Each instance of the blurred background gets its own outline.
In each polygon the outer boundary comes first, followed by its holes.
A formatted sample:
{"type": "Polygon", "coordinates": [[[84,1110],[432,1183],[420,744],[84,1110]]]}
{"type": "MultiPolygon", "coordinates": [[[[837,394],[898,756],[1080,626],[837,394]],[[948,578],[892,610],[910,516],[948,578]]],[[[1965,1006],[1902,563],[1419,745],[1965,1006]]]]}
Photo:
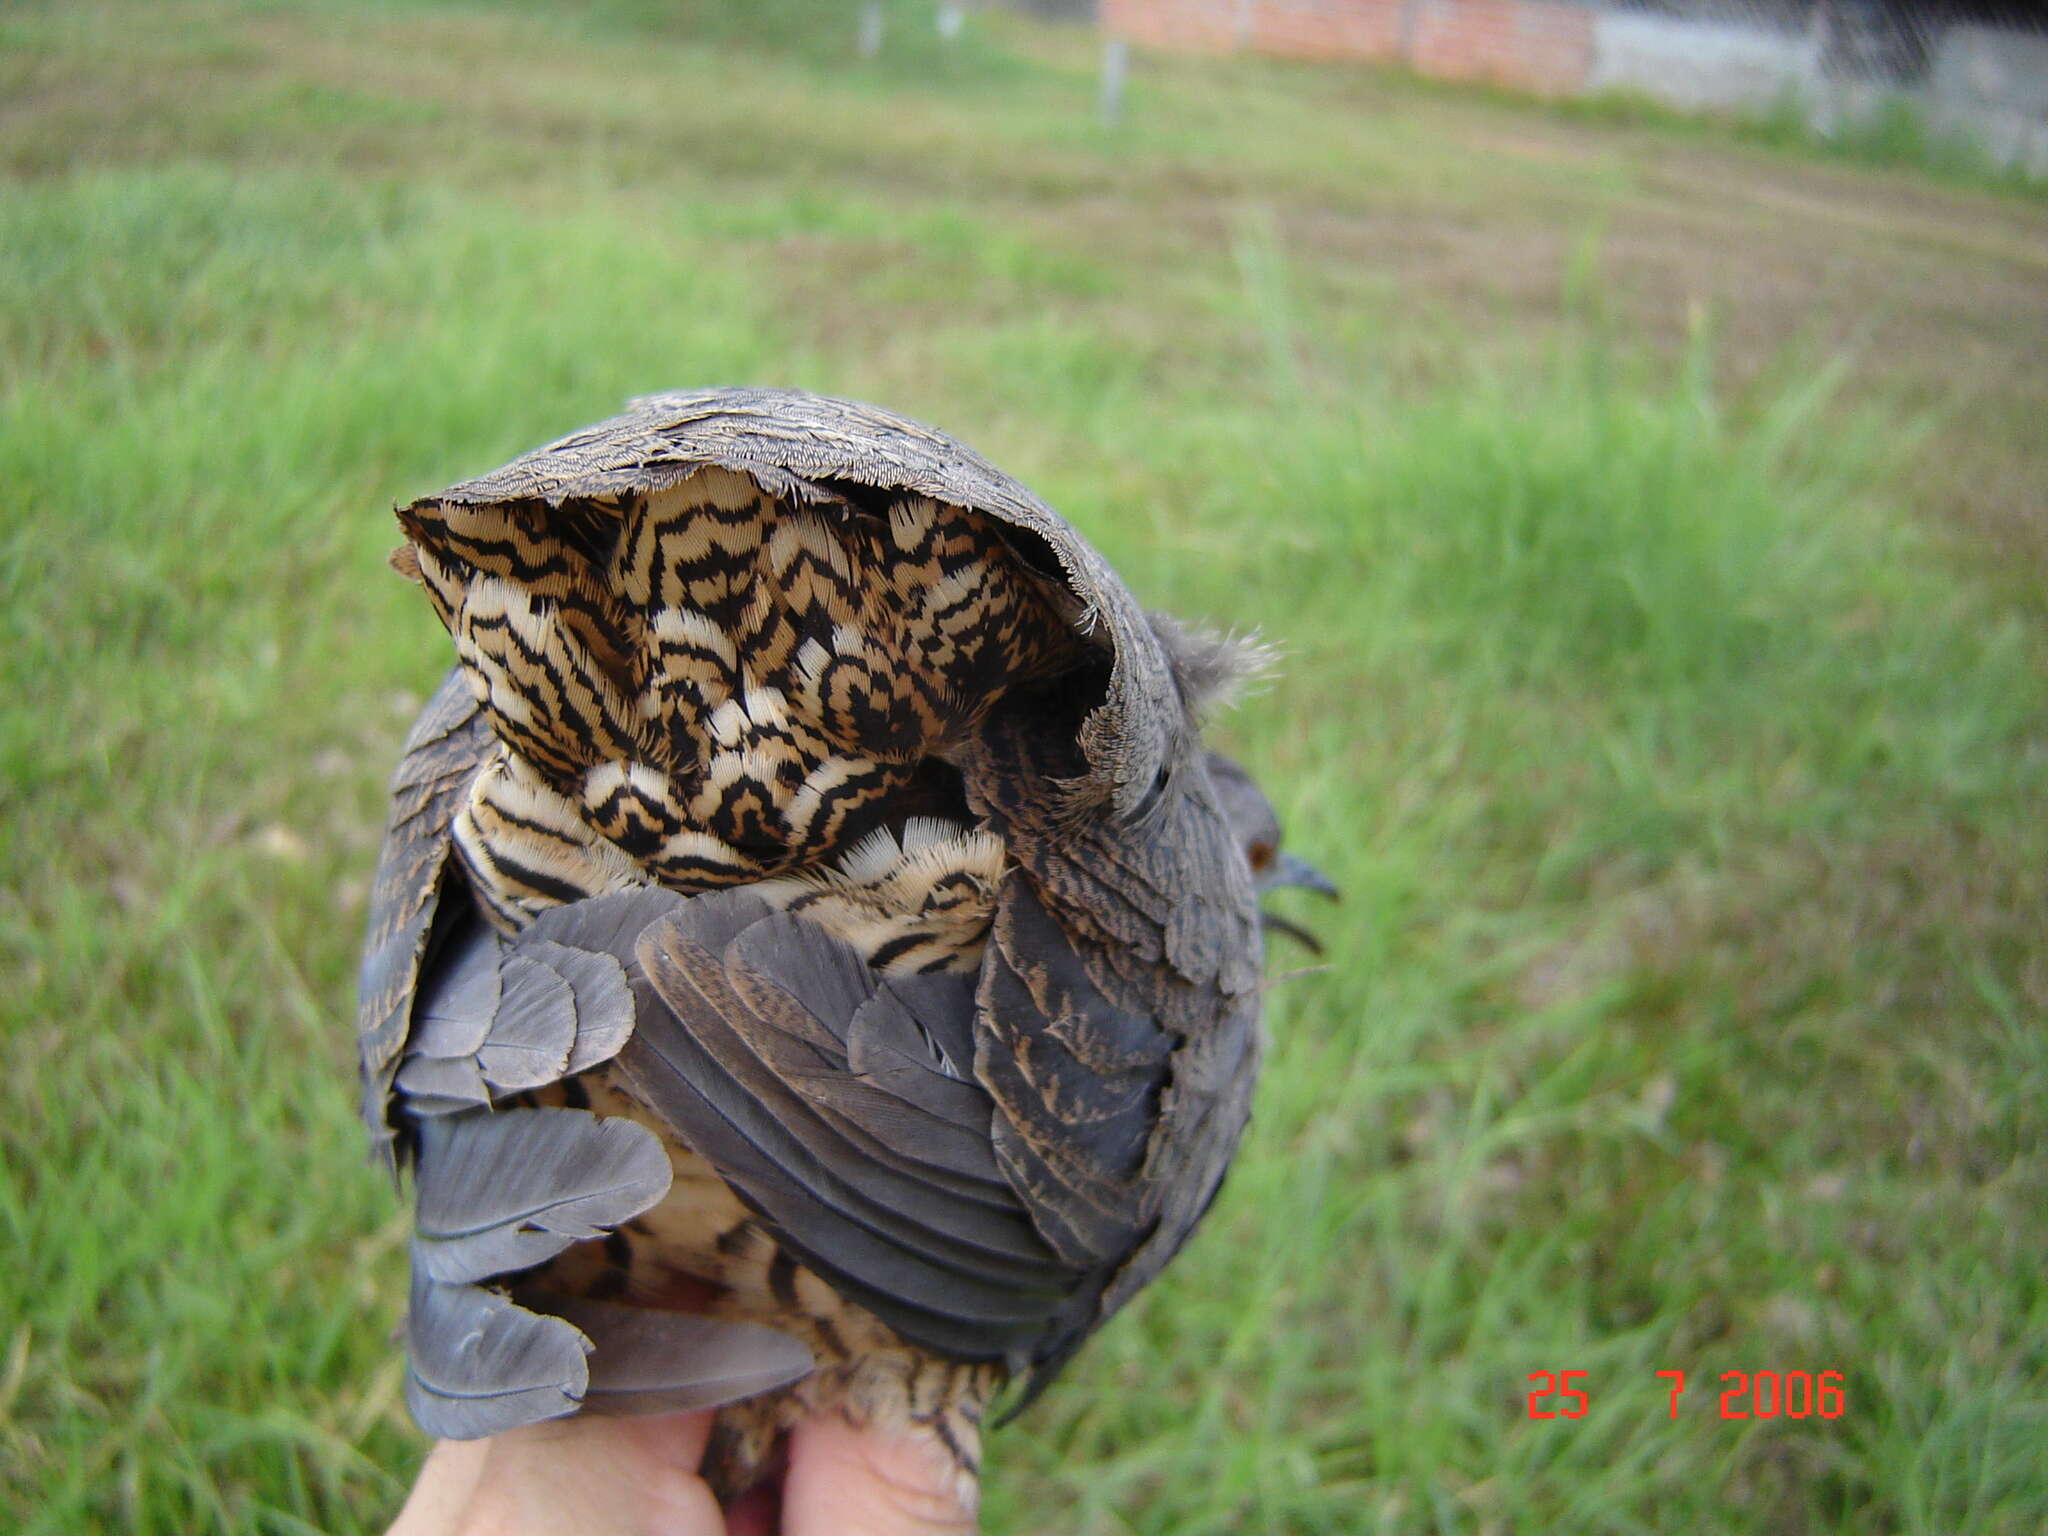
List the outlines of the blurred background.
{"type": "Polygon", "coordinates": [[[353,973],[389,767],[449,648],[425,603],[385,569],[390,509],[665,387],[765,382],[869,398],[954,432],[1047,496],[1153,604],[1265,635],[1285,652],[1280,676],[1221,725],[1346,900],[1308,910],[1330,967],[1272,992],[1270,1065],[1244,1154],[1203,1234],[1037,1408],[993,1440],[992,1532],[2037,1532],[2048,1527],[2048,942],[2048,585],[2048,199],[2039,180],[2040,44],[2016,15],[1853,3],[1612,11],[1525,0],[1132,0],[983,8],[704,0],[17,0],[0,11],[0,1153],[0,1526],[23,1532],[377,1531],[422,1455],[399,1393],[404,1216],[354,1123],[353,973]],[[1844,1373],[1840,1415],[1722,1417],[1728,1372],[1844,1373]],[[1532,1373],[1585,1371],[1580,1417],[1531,1418],[1532,1373]]]}

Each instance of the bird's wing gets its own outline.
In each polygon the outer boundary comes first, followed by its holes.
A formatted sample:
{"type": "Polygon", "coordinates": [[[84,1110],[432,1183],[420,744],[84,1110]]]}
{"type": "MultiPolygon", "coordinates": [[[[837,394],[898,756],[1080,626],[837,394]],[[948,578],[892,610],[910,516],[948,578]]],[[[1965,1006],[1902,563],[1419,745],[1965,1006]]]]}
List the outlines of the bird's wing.
{"type": "Polygon", "coordinates": [[[799,1379],[814,1363],[800,1342],[764,1328],[503,1290],[503,1281],[647,1210],[668,1192],[672,1168],[659,1139],[638,1124],[563,1108],[493,1108],[494,1099],[580,1073],[610,1060],[629,1039],[646,984],[630,964],[636,937],[682,898],[652,889],[609,895],[544,914],[508,942],[483,925],[452,862],[450,826],[492,738],[461,674],[453,672],[418,718],[393,783],[393,812],[373,890],[358,1020],[366,1115],[385,1160],[396,1168],[396,1125],[409,1127],[418,1186],[407,1338],[407,1401],[419,1426],[440,1438],[476,1438],[571,1412],[666,1412],[718,1406],[799,1379]]]}
{"type": "Polygon", "coordinates": [[[364,954],[359,977],[358,1033],[363,1092],[362,1111],[385,1165],[396,1169],[396,1140],[389,1113],[393,1084],[414,1025],[413,1004],[448,875],[451,852],[449,829],[477,770],[493,743],[485,714],[458,668],[452,669],[416,720],[391,783],[392,809],[371,891],[364,954]]]}
{"type": "Polygon", "coordinates": [[[661,1006],[631,960],[636,939],[684,900],[661,890],[637,890],[594,898],[545,913],[509,942],[489,931],[463,903],[443,924],[421,973],[392,1090],[399,1116],[413,1130],[417,1193],[408,1330],[408,1402],[420,1427],[440,1437],[472,1438],[575,1411],[664,1412],[718,1406],[796,1380],[814,1364],[802,1343],[767,1328],[574,1301],[521,1288],[516,1277],[654,1207],[669,1191],[673,1167],[655,1133],[630,1120],[559,1107],[504,1107],[501,1096],[554,1082],[610,1060],[631,1037],[636,1015],[661,1006]]]}
{"type": "Polygon", "coordinates": [[[1019,875],[1004,884],[998,929],[1018,942],[993,945],[981,976],[877,974],[850,945],[740,889],[692,899],[649,929],[637,947],[638,960],[665,1007],[643,1015],[618,1064],[638,1096],[709,1161],[797,1257],[911,1341],[953,1357],[1036,1368],[1093,1327],[1103,1286],[1145,1234],[1146,1214],[1117,1202],[1117,1187],[1143,1162],[1171,1042],[1152,1020],[1114,1009],[1079,969],[1019,875]],[[1059,1115],[1060,1131],[1046,1135],[1046,1107],[1059,1115]]]}
{"type": "Polygon", "coordinates": [[[1180,1249],[1214,1199],[1247,1118],[1261,1044],[1258,1023],[1261,943],[1247,865],[1219,808],[1204,762],[1197,754],[1173,760],[1134,815],[1061,816],[1032,787],[1075,772],[1070,739],[1033,727],[1027,717],[996,719],[962,759],[972,805],[1018,863],[999,907],[982,969],[980,1000],[987,1047],[978,1069],[998,1100],[1005,1163],[1049,1233],[1064,1221],[1082,1242],[1093,1225],[1119,1213],[1132,1238],[1117,1251],[1092,1313],[1051,1340],[1024,1401],[1041,1389],[1092,1328],[1131,1298],[1180,1249]]]}

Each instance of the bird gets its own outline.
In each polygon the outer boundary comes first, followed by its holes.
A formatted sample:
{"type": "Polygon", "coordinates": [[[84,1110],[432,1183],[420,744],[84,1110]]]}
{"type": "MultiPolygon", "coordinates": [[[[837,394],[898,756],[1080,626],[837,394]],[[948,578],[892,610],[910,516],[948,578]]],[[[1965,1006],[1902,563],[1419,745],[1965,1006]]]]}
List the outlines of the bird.
{"type": "Polygon", "coordinates": [[[1276,884],[1334,888],[1280,845],[1279,817],[1247,771],[1203,745],[1202,723],[1267,663],[1260,645],[1145,611],[1101,555],[1035,494],[944,434],[876,407],[789,390],[725,389],[655,395],[480,477],[401,507],[394,569],[419,586],[453,642],[456,661],[404,745],[371,894],[358,1015],[363,1113],[378,1160],[414,1179],[404,1392],[414,1420],[431,1436],[469,1440],[572,1414],[717,1410],[705,1474],[727,1501],[772,1475],[784,1435],[825,1412],[929,1437],[971,1488],[990,1405],[1016,1413],[1180,1250],[1214,1199],[1247,1121],[1260,1058],[1263,928],[1309,936],[1259,906],[1276,884]]]}

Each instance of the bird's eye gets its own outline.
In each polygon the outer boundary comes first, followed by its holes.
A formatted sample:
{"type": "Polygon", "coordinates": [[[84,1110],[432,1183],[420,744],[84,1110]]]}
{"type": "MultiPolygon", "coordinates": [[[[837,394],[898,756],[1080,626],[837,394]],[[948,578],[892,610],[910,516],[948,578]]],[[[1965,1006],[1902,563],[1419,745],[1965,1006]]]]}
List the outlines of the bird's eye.
{"type": "Polygon", "coordinates": [[[1276,855],[1274,844],[1261,840],[1252,843],[1247,851],[1251,868],[1256,873],[1263,873],[1271,866],[1276,855]]]}

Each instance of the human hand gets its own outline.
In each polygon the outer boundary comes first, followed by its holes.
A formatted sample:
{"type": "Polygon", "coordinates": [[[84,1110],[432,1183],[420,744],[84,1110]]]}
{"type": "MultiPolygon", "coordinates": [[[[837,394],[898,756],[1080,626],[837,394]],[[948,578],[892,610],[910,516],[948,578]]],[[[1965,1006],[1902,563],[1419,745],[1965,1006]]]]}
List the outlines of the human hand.
{"type": "Polygon", "coordinates": [[[862,1430],[836,1414],[807,1422],[790,1434],[787,1471],[779,1482],[758,1488],[725,1513],[698,1472],[714,1415],[706,1412],[643,1418],[575,1417],[534,1425],[486,1440],[436,1443],[389,1536],[779,1536],[956,1536],[976,1529],[972,1500],[963,1501],[954,1465],[933,1442],[912,1434],[862,1430]]]}

